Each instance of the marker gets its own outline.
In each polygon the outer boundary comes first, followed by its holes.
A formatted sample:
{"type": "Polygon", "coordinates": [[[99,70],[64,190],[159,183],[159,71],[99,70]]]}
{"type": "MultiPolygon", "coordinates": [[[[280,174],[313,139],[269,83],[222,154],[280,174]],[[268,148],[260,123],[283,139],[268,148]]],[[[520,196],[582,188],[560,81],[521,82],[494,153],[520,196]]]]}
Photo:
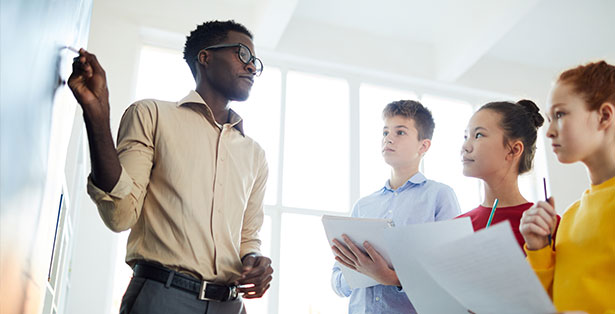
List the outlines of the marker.
{"type": "MultiPolygon", "coordinates": [[[[543,177],[543,183],[544,193],[545,201],[548,202],[547,188],[546,183],[546,179],[547,178],[543,177]]],[[[548,239],[549,246],[551,246],[552,241],[551,237],[551,233],[550,233],[549,232],[548,239]]],[[[550,231],[551,232],[551,229],[550,231]]]]}
{"type": "Polygon", "coordinates": [[[496,208],[498,203],[498,199],[496,198],[493,205],[489,218],[487,224],[485,228],[488,228],[490,225],[494,216],[496,208]]]}
{"type": "Polygon", "coordinates": [[[69,46],[65,46],[64,49],[66,49],[76,53],[79,54],[79,49],[77,49],[73,47],[69,46]]]}

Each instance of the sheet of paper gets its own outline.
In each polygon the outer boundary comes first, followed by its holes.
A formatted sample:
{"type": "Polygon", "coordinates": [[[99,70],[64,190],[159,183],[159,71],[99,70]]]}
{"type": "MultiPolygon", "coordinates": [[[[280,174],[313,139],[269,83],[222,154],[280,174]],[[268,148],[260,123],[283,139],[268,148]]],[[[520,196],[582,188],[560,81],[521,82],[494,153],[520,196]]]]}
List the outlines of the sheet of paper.
{"type": "Polygon", "coordinates": [[[439,285],[417,259],[427,250],[445,243],[462,238],[473,233],[472,225],[469,218],[462,218],[453,220],[396,227],[386,230],[384,236],[387,243],[387,250],[390,254],[394,268],[405,292],[417,311],[422,314],[438,314],[442,313],[461,314],[468,314],[467,309],[457,300],[439,285]]]}
{"type": "MultiPolygon", "coordinates": [[[[383,234],[384,230],[390,228],[391,220],[385,219],[359,218],[337,216],[323,215],[322,220],[326,235],[331,247],[333,244],[332,239],[337,239],[343,243],[342,234],[349,236],[354,242],[358,246],[362,248],[362,242],[367,241],[391,264],[389,256],[385,249],[383,234]]],[[[380,284],[372,278],[341,265],[343,276],[350,287],[354,289],[372,286],[380,284]]]]}
{"type": "Polygon", "coordinates": [[[420,259],[421,263],[438,283],[468,309],[476,313],[534,313],[539,314],[554,313],[555,309],[535,274],[525,259],[524,255],[515,238],[509,222],[505,221],[477,232],[469,236],[450,242],[441,245],[424,252],[420,259]]]}

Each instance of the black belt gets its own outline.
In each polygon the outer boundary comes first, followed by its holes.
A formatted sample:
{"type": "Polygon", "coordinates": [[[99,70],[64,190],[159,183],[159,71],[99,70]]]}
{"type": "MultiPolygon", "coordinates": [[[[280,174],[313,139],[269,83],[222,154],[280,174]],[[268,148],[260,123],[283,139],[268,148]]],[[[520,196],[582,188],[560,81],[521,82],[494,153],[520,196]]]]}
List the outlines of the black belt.
{"type": "Polygon", "coordinates": [[[161,282],[168,286],[172,286],[196,294],[200,300],[213,301],[230,301],[238,298],[237,286],[230,286],[220,285],[205,281],[200,281],[194,278],[176,272],[168,269],[160,265],[142,262],[138,262],[134,268],[134,276],[153,280],[161,282]]]}

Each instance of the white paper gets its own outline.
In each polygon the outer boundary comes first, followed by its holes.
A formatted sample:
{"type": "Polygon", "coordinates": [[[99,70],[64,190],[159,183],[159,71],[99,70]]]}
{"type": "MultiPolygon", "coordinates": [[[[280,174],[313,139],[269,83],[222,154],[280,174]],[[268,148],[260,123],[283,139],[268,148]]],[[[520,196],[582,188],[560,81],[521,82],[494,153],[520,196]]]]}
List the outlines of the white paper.
{"type": "Polygon", "coordinates": [[[509,222],[506,221],[477,232],[471,235],[433,248],[423,253],[420,258],[420,262],[437,282],[467,308],[476,313],[535,313],[539,314],[554,313],[555,309],[546,292],[526,260],[514,236],[509,222]]]}
{"type": "Polygon", "coordinates": [[[418,260],[425,251],[440,245],[473,234],[473,229],[470,219],[466,218],[430,223],[418,224],[392,228],[384,231],[387,244],[387,250],[390,254],[397,275],[405,292],[418,313],[425,314],[455,313],[467,314],[467,308],[440,286],[418,260]]]}
{"type": "MultiPolygon", "coordinates": [[[[337,239],[343,243],[342,234],[346,234],[358,247],[363,248],[362,242],[368,241],[383,257],[392,266],[384,241],[383,231],[390,228],[391,220],[387,219],[361,218],[323,215],[322,220],[323,224],[330,246],[333,246],[333,239],[337,239]]],[[[362,288],[380,284],[370,277],[344,266],[340,265],[345,280],[352,289],[362,288]]]]}

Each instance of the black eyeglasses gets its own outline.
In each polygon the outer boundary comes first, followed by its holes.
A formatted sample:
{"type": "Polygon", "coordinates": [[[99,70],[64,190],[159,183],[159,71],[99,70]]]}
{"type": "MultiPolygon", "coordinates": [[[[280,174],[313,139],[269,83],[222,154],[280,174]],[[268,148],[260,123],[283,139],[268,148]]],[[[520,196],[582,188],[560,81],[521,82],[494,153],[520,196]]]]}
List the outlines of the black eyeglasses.
{"type": "Polygon", "coordinates": [[[235,44],[222,44],[210,46],[203,49],[204,50],[217,49],[226,48],[239,47],[237,54],[241,62],[247,65],[251,62],[253,62],[255,69],[255,75],[259,77],[263,70],[263,64],[261,60],[253,55],[251,51],[248,47],[240,43],[235,44]]]}

